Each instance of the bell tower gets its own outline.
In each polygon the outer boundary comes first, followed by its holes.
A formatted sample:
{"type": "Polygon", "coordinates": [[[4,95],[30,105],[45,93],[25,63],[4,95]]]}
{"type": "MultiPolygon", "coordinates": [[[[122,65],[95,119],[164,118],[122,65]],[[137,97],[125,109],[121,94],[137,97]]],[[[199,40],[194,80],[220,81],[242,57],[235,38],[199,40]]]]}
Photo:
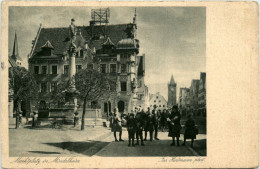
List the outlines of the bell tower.
{"type": "Polygon", "coordinates": [[[175,105],[177,105],[176,100],[176,90],[177,84],[174,80],[173,76],[172,74],[170,81],[170,83],[168,83],[168,107],[170,107],[170,108],[175,105]]]}

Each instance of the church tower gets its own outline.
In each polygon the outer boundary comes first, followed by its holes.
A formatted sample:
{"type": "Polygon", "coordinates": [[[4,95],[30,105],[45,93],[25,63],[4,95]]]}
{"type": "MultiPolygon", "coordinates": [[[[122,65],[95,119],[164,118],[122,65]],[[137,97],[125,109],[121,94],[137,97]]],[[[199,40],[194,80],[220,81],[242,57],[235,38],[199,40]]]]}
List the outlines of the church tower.
{"type": "Polygon", "coordinates": [[[175,105],[177,104],[176,101],[176,89],[177,85],[175,81],[174,80],[173,76],[172,74],[170,81],[170,83],[168,85],[168,107],[170,107],[170,108],[175,105]]]}

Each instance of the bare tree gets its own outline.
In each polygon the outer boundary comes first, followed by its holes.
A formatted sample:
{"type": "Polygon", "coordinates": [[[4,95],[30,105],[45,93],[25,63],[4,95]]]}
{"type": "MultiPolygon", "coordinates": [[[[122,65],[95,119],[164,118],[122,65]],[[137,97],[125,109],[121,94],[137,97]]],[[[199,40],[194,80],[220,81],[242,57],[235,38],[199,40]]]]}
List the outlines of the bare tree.
{"type": "Polygon", "coordinates": [[[75,82],[76,88],[79,93],[79,97],[83,102],[83,110],[82,117],[81,130],[84,130],[84,122],[86,110],[86,106],[87,102],[95,101],[100,99],[101,98],[109,97],[111,93],[115,92],[116,88],[116,81],[112,80],[105,74],[100,73],[99,71],[94,69],[89,68],[79,71],[75,76],[75,82]]]}

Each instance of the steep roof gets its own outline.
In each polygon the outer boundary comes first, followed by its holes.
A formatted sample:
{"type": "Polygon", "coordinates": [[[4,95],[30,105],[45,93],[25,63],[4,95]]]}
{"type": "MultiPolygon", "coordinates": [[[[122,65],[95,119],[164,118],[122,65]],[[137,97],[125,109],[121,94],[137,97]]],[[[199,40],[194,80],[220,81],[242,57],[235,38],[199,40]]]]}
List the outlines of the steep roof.
{"type": "Polygon", "coordinates": [[[17,34],[15,33],[14,43],[13,47],[13,51],[11,56],[13,60],[16,60],[14,61],[18,60],[22,61],[22,59],[19,55],[18,46],[17,34]]]}
{"type": "Polygon", "coordinates": [[[175,84],[175,82],[172,74],[170,81],[170,84],[175,84]]]}
{"type": "MultiPolygon", "coordinates": [[[[93,38],[91,41],[91,37],[98,35],[105,31],[107,36],[111,39],[110,40],[113,44],[117,44],[121,39],[123,39],[127,38],[127,35],[125,31],[127,27],[127,24],[119,24],[115,25],[107,25],[106,27],[103,25],[90,27],[92,26],[77,26],[77,29],[80,30],[82,36],[85,40],[89,42],[89,46],[92,50],[93,46],[97,50],[101,49],[104,43],[107,39],[106,38],[94,40],[93,38]]],[[[54,48],[53,53],[56,54],[63,54],[68,47],[70,37],[70,31],[69,27],[61,27],[57,28],[41,28],[38,39],[36,43],[35,48],[32,55],[34,56],[37,52],[41,51],[41,47],[49,40],[52,45],[54,48]]]]}

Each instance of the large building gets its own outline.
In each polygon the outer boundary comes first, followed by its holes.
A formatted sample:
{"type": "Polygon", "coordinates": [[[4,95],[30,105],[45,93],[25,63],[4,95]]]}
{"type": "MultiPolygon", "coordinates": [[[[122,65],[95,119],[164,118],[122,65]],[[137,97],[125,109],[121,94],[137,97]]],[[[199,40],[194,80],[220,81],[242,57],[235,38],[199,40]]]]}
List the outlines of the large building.
{"type": "Polygon", "coordinates": [[[168,84],[168,107],[170,107],[170,108],[175,105],[177,105],[177,97],[176,99],[177,95],[176,97],[177,92],[176,90],[177,84],[174,80],[173,75],[172,75],[169,83],[168,84]]]}
{"type": "MultiPolygon", "coordinates": [[[[137,25],[136,22],[136,14],[133,19],[133,23],[112,25],[107,24],[96,24],[97,21],[91,20],[89,26],[76,26],[77,31],[75,43],[81,48],[76,55],[76,71],[90,67],[97,69],[106,74],[117,82],[117,92],[109,98],[104,98],[90,102],[87,106],[94,108],[100,108],[103,116],[107,116],[116,106],[120,112],[129,112],[137,106],[143,106],[147,101],[148,89],[144,82],[145,70],[145,55],[139,55],[139,41],[136,36],[137,25]]],[[[61,81],[65,81],[69,80],[69,72],[70,68],[68,51],[69,49],[70,27],[60,28],[44,28],[40,26],[33,45],[29,58],[29,70],[34,73],[36,78],[40,85],[41,98],[41,102],[47,105],[53,105],[52,102],[50,92],[56,90],[57,84],[61,81]]]]}
{"type": "Polygon", "coordinates": [[[165,98],[158,92],[155,94],[150,94],[150,107],[151,111],[155,106],[157,110],[162,110],[167,109],[167,102],[165,98]]]}
{"type": "Polygon", "coordinates": [[[198,104],[199,108],[198,115],[201,115],[206,116],[206,74],[205,72],[201,72],[200,75],[199,89],[198,98],[198,104]]]}

